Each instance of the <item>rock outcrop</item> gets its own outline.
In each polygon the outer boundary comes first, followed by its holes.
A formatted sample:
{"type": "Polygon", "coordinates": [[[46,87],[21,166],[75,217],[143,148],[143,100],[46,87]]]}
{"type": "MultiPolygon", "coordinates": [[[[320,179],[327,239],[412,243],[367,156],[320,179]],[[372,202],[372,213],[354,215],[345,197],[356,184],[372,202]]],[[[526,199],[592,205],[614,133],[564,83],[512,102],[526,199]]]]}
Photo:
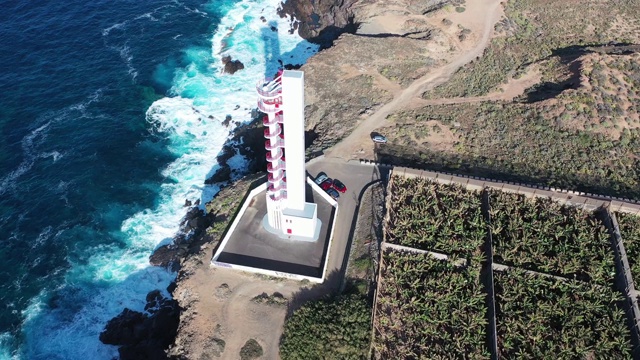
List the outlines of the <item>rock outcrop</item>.
{"type": "Polygon", "coordinates": [[[224,66],[223,70],[224,72],[229,74],[233,74],[238,71],[244,69],[244,64],[238,60],[232,60],[231,56],[224,56],[221,60],[224,66]]]}
{"type": "Polygon", "coordinates": [[[177,301],[163,297],[160,291],[152,291],[147,296],[146,314],[125,308],[121,314],[109,321],[104,330],[100,335],[100,339],[103,343],[120,346],[119,350],[120,360],[159,359],[169,359],[165,351],[174,342],[180,319],[180,310],[177,301]]]}
{"type": "Polygon", "coordinates": [[[203,210],[198,207],[199,201],[197,201],[197,205],[191,207],[181,221],[180,230],[171,243],[160,247],[154,251],[149,260],[151,265],[164,267],[174,272],[179,270],[181,262],[185,255],[191,253],[199,251],[199,247],[205,242],[210,241],[206,236],[206,229],[211,225],[215,218],[215,214],[206,214],[203,210]]]}
{"type": "Polygon", "coordinates": [[[309,1],[289,0],[282,4],[278,12],[281,17],[289,16],[292,18],[291,31],[298,30],[298,34],[303,38],[318,44],[323,48],[327,48],[332,46],[334,40],[341,34],[347,32],[354,33],[357,29],[357,25],[354,20],[352,7],[358,0],[323,0],[309,1]]]}

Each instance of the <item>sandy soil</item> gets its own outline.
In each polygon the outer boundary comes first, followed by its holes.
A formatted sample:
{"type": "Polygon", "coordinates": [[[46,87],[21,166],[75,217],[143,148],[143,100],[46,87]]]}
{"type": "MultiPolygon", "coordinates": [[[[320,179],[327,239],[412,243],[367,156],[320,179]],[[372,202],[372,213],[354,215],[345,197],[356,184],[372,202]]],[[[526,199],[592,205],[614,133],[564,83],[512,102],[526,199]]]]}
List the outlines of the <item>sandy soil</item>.
{"type": "MultiPolygon", "coordinates": [[[[455,24],[462,24],[471,31],[468,38],[463,42],[459,44],[459,50],[451,54],[450,60],[446,65],[436,68],[414,82],[407,88],[399,92],[395,92],[393,100],[382,107],[368,118],[360,122],[358,126],[348,137],[325,152],[325,156],[348,159],[357,158],[373,158],[373,144],[370,139],[370,135],[375,129],[390,126],[387,116],[393,112],[410,107],[419,99],[422,93],[447,81],[456,70],[481,55],[492,37],[494,24],[499,20],[503,13],[500,0],[480,0],[468,2],[465,13],[450,12],[444,16],[455,24]]],[[[434,17],[433,21],[442,24],[442,17],[434,17]]]]}

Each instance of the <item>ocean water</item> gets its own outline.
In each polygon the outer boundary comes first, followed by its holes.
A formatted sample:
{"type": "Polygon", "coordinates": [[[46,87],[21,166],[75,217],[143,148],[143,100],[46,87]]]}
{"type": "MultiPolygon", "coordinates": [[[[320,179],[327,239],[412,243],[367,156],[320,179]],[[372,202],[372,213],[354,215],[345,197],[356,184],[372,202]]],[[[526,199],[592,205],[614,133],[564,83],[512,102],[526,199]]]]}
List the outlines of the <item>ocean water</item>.
{"type": "MultiPolygon", "coordinates": [[[[4,3],[0,20],[0,168],[0,359],[111,359],[117,356],[117,347],[100,344],[98,337],[108,320],[126,308],[143,311],[147,291],[166,288],[176,275],[148,265],[148,257],[156,247],[172,240],[187,209],[183,207],[185,199],[207,201],[219,191],[218,185],[205,186],[203,181],[217,170],[216,158],[237,122],[248,122],[255,103],[254,84],[262,77],[275,73],[279,62],[300,64],[317,51],[317,47],[288,32],[288,20],[276,16],[277,0],[148,1],[144,0],[36,1],[18,0],[4,3]],[[243,62],[246,68],[233,75],[221,74],[221,57],[227,54],[243,62]],[[228,115],[234,118],[230,128],[221,123],[228,115]]],[[[248,160],[237,154],[228,163],[241,174],[248,160]]]]}

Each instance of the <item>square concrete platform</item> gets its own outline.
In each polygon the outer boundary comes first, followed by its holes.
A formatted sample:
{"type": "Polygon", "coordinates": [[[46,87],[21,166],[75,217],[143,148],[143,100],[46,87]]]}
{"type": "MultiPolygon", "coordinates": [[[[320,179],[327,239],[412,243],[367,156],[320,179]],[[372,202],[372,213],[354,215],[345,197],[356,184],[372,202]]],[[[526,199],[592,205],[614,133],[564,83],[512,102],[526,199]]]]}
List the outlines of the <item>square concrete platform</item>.
{"type": "Polygon", "coordinates": [[[262,221],[267,212],[265,190],[246,200],[249,204],[232,233],[228,234],[229,238],[216,259],[214,259],[214,263],[235,265],[303,276],[317,278],[322,278],[331,234],[331,230],[336,210],[330,203],[317,193],[307,183],[306,190],[307,202],[316,203],[318,207],[318,218],[321,222],[320,236],[316,242],[306,242],[280,238],[264,229],[262,221]]]}

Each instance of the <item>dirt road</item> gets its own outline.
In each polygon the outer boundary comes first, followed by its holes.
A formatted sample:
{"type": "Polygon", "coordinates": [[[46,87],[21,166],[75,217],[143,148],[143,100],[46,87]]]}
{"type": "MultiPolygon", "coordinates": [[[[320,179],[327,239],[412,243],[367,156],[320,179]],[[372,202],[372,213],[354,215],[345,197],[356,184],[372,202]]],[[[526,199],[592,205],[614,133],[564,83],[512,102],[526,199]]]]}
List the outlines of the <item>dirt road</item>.
{"type": "Polygon", "coordinates": [[[481,0],[470,2],[466,12],[475,20],[482,19],[481,27],[482,33],[476,45],[470,50],[459,55],[446,65],[432,71],[415,81],[408,87],[396,95],[393,100],[386,104],[368,118],[362,121],[349,136],[325,152],[326,157],[342,158],[346,160],[356,158],[366,158],[372,156],[373,146],[369,136],[375,129],[389,125],[386,119],[388,115],[397,110],[407,108],[419,98],[424,92],[445,82],[461,67],[482,55],[492,36],[494,24],[499,20],[503,13],[502,7],[499,0],[481,0]]]}

